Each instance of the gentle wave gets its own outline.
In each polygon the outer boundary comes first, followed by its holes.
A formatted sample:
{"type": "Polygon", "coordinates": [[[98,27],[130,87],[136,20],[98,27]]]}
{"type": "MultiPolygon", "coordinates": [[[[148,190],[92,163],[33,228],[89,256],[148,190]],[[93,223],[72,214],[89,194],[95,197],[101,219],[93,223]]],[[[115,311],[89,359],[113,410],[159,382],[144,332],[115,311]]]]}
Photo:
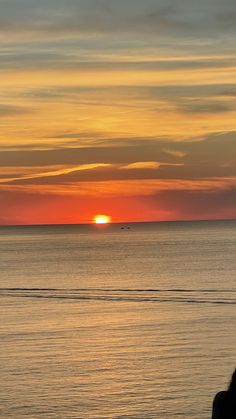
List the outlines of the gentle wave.
{"type": "Polygon", "coordinates": [[[119,288],[115,289],[111,288],[81,288],[77,289],[49,288],[0,288],[0,297],[32,298],[45,299],[56,299],[77,300],[84,301],[89,300],[134,302],[162,302],[210,304],[236,304],[236,290],[222,289],[215,290],[213,289],[133,289],[119,288]]]}

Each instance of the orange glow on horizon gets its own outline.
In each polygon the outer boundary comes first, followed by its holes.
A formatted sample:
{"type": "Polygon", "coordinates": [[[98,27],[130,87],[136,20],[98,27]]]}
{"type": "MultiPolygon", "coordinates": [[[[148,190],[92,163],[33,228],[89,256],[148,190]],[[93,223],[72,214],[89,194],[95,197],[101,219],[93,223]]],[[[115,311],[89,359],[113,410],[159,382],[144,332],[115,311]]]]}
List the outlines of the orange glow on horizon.
{"type": "Polygon", "coordinates": [[[94,223],[97,224],[107,224],[111,222],[111,217],[107,216],[108,215],[98,214],[100,215],[96,215],[94,218],[94,223]]]}

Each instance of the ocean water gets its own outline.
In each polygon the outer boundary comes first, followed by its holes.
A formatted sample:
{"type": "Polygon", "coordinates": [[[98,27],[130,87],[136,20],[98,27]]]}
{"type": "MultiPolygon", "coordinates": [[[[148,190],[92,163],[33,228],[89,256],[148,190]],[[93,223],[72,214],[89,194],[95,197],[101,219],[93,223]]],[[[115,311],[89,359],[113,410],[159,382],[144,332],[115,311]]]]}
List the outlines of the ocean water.
{"type": "Polygon", "coordinates": [[[70,418],[93,419],[116,418],[148,419],[152,418],[169,419],[206,419],[211,417],[212,398],[217,391],[225,388],[236,363],[236,221],[220,222],[194,222],[154,223],[100,226],[66,226],[0,227],[0,343],[0,418],[52,418],[65,419],[70,418]]]}

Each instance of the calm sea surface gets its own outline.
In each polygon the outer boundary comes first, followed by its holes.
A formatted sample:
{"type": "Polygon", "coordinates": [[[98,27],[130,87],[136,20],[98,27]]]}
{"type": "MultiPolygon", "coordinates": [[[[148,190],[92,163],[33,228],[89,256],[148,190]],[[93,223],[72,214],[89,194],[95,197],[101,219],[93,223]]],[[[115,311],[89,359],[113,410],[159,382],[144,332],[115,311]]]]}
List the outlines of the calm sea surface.
{"type": "Polygon", "coordinates": [[[91,419],[118,418],[137,419],[164,418],[206,419],[211,417],[211,403],[215,392],[225,387],[236,362],[236,221],[222,222],[149,223],[124,225],[94,226],[0,227],[0,345],[0,418],[56,418],[61,419],[72,418],[91,419]]]}

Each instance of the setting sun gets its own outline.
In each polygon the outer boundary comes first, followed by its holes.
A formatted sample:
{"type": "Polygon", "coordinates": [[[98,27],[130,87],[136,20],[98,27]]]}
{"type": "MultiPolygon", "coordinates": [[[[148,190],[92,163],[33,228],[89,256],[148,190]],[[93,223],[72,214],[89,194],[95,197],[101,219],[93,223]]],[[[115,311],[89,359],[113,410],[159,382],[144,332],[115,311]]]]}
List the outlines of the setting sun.
{"type": "Polygon", "coordinates": [[[110,217],[106,215],[96,215],[94,218],[94,223],[97,224],[107,224],[111,222],[111,217],[110,217]]]}

